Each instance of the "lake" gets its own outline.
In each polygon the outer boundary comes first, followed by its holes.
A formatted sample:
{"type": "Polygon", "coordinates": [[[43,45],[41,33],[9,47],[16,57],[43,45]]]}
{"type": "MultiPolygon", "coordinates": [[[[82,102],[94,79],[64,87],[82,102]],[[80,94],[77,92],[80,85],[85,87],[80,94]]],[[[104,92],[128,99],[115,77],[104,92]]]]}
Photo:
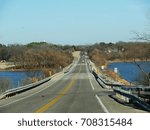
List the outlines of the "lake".
{"type": "MultiPolygon", "coordinates": [[[[114,68],[118,68],[119,74],[121,77],[132,83],[140,84],[138,83],[140,82],[139,79],[140,75],[142,75],[142,73],[138,66],[133,62],[118,62],[116,63],[112,63],[108,65],[108,69],[109,68],[112,70],[114,70],[114,68]]],[[[146,73],[150,73],[150,62],[137,62],[140,66],[146,73]]]]}
{"type": "Polygon", "coordinates": [[[31,83],[31,80],[28,79],[31,79],[33,77],[42,78],[44,74],[40,71],[34,71],[36,72],[28,71],[0,71],[0,80],[6,80],[10,82],[11,84],[11,88],[16,88],[16,87],[31,83]]]}

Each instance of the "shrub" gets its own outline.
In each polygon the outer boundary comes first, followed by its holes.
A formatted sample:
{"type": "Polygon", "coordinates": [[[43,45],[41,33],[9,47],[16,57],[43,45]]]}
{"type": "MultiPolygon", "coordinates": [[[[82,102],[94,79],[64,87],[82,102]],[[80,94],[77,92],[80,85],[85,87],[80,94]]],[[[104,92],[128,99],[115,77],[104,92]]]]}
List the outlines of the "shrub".
{"type": "Polygon", "coordinates": [[[3,93],[4,92],[12,87],[11,84],[11,80],[7,78],[3,78],[1,79],[0,80],[0,93],[3,93]]]}

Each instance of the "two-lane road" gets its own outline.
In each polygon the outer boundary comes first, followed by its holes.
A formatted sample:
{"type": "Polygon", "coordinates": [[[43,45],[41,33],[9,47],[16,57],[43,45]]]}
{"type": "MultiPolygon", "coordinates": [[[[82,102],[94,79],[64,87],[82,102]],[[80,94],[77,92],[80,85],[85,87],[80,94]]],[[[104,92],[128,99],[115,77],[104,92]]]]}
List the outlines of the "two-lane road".
{"type": "Polygon", "coordinates": [[[52,78],[52,80],[38,87],[28,91],[21,94],[19,94],[10,98],[6,99],[0,101],[0,112],[9,112],[13,113],[16,112],[23,113],[27,112],[31,113],[36,112],[43,113],[41,112],[52,113],[93,113],[114,112],[144,112],[142,111],[128,107],[122,105],[109,98],[108,95],[114,94],[113,91],[107,90],[100,87],[90,72],[89,73],[88,67],[85,61],[82,57],[74,66],[69,73],[64,74],[60,74],[59,76],[52,78]]]}

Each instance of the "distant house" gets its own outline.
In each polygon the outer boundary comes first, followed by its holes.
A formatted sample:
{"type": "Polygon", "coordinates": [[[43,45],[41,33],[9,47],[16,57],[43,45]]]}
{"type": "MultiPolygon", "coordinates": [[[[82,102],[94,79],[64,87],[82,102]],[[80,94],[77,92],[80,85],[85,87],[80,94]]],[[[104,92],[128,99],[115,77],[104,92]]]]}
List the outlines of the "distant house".
{"type": "Polygon", "coordinates": [[[109,54],[112,53],[122,53],[126,50],[122,47],[117,47],[119,48],[114,47],[116,48],[112,47],[110,47],[106,49],[105,52],[109,54]]]}

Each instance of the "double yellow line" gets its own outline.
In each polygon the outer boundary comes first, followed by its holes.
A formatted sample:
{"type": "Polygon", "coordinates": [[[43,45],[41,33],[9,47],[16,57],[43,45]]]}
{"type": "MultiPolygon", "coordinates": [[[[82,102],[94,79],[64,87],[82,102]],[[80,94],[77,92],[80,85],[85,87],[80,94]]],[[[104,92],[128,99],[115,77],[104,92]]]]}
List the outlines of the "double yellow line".
{"type": "MultiPolygon", "coordinates": [[[[39,109],[34,112],[37,113],[41,113],[46,111],[47,110],[52,106],[64,96],[70,89],[73,85],[75,83],[77,74],[73,76],[70,83],[60,92],[59,92],[58,96],[57,96],[54,98],[49,102],[45,105],[39,109]]],[[[82,68],[82,67],[80,64],[79,74],[80,72],[82,68]]]]}

